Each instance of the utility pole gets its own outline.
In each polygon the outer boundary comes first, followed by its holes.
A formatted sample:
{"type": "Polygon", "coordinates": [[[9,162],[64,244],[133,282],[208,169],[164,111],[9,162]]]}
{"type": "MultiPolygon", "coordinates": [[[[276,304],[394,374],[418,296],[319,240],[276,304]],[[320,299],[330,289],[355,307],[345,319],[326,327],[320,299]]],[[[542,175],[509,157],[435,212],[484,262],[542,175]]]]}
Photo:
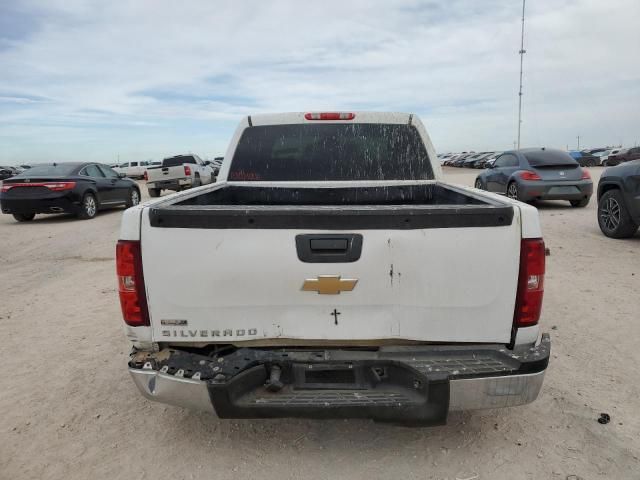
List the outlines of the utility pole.
{"type": "Polygon", "coordinates": [[[520,71],[519,94],[518,117],[517,149],[520,149],[521,145],[521,125],[522,121],[521,117],[522,113],[522,96],[523,62],[523,57],[526,52],[524,48],[524,35],[525,13],[525,4],[526,0],[523,0],[522,9],[522,16],[521,39],[521,47],[519,52],[520,56],[520,71]]]}
{"type": "Polygon", "coordinates": [[[580,137],[578,134],[577,139],[577,149],[579,152],[580,148],[580,137]]]}

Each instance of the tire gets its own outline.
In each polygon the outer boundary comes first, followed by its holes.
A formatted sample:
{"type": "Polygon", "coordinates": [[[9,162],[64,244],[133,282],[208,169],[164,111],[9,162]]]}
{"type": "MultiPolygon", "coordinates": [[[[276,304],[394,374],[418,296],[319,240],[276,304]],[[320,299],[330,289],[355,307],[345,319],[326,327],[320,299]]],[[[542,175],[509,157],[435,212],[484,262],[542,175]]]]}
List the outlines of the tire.
{"type": "Polygon", "coordinates": [[[161,192],[161,190],[156,188],[148,188],[148,192],[150,197],[159,197],[161,192]]]}
{"type": "Polygon", "coordinates": [[[629,214],[620,191],[616,189],[606,191],[600,198],[598,204],[598,223],[600,228],[604,235],[611,238],[628,238],[634,235],[638,228],[638,224],[635,223],[629,214]]]}
{"type": "Polygon", "coordinates": [[[32,221],[34,218],[36,214],[34,213],[14,213],[13,216],[18,222],[25,222],[32,221]]]}
{"type": "Polygon", "coordinates": [[[476,189],[479,189],[484,190],[483,185],[482,187],[482,183],[480,179],[481,178],[477,178],[474,185],[476,189]]]}
{"type": "Polygon", "coordinates": [[[133,187],[129,193],[126,204],[126,207],[129,208],[133,206],[138,205],[140,202],[140,193],[138,189],[133,187]]]}
{"type": "Polygon", "coordinates": [[[587,198],[575,201],[570,201],[571,206],[575,208],[583,208],[587,206],[589,202],[590,198],[589,197],[587,198]]]}
{"type": "Polygon", "coordinates": [[[516,200],[520,200],[520,196],[517,184],[513,181],[508,184],[506,196],[512,199],[516,200]]]}
{"type": "Polygon", "coordinates": [[[199,174],[196,173],[194,179],[192,183],[191,188],[196,188],[202,185],[201,180],[199,174]]]}
{"type": "Polygon", "coordinates": [[[93,219],[97,215],[98,209],[98,205],[96,197],[93,193],[86,193],[83,198],[81,206],[81,210],[79,214],[78,213],[78,218],[83,219],[93,219]]]}

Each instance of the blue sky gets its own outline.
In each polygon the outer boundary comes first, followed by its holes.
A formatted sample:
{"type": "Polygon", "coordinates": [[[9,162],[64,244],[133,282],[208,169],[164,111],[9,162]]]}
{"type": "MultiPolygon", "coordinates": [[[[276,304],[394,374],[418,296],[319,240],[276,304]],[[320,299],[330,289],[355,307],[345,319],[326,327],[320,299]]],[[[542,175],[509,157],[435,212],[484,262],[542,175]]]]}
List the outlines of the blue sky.
{"type": "MultiPolygon", "coordinates": [[[[222,154],[239,119],[249,113],[319,110],[358,110],[409,111],[419,114],[427,126],[438,151],[509,149],[516,137],[520,0],[382,1],[246,1],[240,2],[145,0],[133,2],[98,2],[74,0],[0,0],[0,163],[14,163],[87,159],[108,162],[157,158],[190,151],[207,158],[222,154]]],[[[640,143],[640,63],[636,61],[640,45],[639,0],[529,0],[527,8],[523,140],[525,146],[575,147],[577,134],[585,146],[640,143]]]]}

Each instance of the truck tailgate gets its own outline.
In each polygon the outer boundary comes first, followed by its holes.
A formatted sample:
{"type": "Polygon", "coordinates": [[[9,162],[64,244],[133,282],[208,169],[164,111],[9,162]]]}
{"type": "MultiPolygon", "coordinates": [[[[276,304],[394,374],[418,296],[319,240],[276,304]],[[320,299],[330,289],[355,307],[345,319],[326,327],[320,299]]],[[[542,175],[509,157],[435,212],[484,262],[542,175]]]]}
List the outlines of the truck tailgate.
{"type": "Polygon", "coordinates": [[[150,168],[147,169],[147,182],[157,182],[165,180],[173,180],[186,177],[184,168],[181,164],[180,166],[164,167],[159,166],[150,168]]]}
{"type": "MultiPolygon", "coordinates": [[[[154,341],[238,343],[249,340],[296,339],[295,345],[316,341],[377,341],[387,339],[400,339],[436,342],[508,342],[510,338],[518,275],[521,232],[519,210],[514,207],[512,221],[503,226],[393,229],[375,228],[360,229],[206,228],[168,228],[153,226],[148,208],[142,216],[141,236],[144,273],[154,341]],[[339,240],[361,234],[361,252],[358,260],[317,263],[301,261],[296,236],[307,235],[321,239],[320,233],[339,240]]],[[[333,246],[319,242],[319,248],[333,246]]]]}

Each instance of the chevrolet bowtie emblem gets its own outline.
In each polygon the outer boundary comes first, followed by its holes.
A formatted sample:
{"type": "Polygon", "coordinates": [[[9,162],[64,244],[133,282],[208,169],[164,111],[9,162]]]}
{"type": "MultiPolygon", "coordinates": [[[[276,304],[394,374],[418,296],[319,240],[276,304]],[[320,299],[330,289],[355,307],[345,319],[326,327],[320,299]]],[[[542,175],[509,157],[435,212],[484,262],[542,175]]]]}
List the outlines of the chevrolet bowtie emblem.
{"type": "Polygon", "coordinates": [[[322,275],[314,279],[306,279],[303,284],[302,289],[304,291],[315,291],[320,294],[330,294],[332,295],[339,294],[343,291],[352,291],[358,281],[357,279],[341,279],[341,276],[337,275],[322,275]]]}

